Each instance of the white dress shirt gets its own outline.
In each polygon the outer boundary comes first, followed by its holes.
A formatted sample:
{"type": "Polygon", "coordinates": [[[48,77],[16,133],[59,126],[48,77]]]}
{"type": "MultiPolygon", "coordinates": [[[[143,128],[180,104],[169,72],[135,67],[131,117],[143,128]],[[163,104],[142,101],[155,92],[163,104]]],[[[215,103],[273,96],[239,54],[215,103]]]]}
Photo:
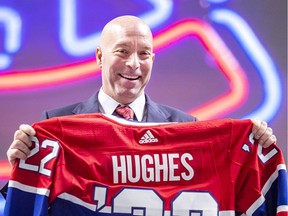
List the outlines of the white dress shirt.
{"type": "MultiPolygon", "coordinates": [[[[100,109],[101,113],[112,115],[117,107],[119,106],[117,105],[122,105],[124,104],[120,104],[115,100],[104,92],[102,88],[101,88],[99,92],[98,98],[100,105],[100,109]]],[[[141,122],[143,120],[145,112],[145,96],[143,92],[136,100],[135,100],[130,104],[127,105],[134,111],[137,120],[141,122]]]]}

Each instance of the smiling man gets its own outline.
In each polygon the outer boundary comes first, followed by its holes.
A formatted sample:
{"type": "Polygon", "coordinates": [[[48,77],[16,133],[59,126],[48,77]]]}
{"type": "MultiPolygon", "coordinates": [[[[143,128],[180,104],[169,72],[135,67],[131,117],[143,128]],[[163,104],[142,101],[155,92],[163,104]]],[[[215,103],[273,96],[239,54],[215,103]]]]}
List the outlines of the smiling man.
{"type": "Polygon", "coordinates": [[[121,17],[115,19],[106,25],[103,30],[100,42],[100,48],[97,48],[96,53],[97,63],[102,69],[102,75],[103,91],[112,98],[123,104],[129,104],[142,95],[144,100],[144,90],[150,78],[154,59],[153,46],[153,38],[150,30],[145,23],[138,19],[121,17]]]}

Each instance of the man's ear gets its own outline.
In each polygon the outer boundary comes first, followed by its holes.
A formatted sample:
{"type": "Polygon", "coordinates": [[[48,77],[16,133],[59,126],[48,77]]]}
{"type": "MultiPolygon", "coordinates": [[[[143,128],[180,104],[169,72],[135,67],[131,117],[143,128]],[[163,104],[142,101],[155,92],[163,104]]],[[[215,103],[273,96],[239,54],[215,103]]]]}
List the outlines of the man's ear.
{"type": "Polygon", "coordinates": [[[97,47],[96,50],[96,54],[95,52],[96,56],[96,60],[97,64],[101,69],[102,65],[102,51],[100,47],[97,47]]]}

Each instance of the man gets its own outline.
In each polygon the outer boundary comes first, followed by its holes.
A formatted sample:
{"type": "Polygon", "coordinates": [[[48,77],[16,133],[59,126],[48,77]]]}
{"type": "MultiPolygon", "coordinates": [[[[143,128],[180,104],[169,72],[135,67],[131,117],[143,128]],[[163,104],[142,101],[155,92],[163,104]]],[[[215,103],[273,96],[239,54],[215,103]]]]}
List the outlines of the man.
{"type": "MultiPolygon", "coordinates": [[[[139,18],[132,16],[121,16],[110,21],[103,29],[100,41],[100,46],[96,51],[96,58],[98,66],[102,69],[102,88],[89,99],[87,101],[70,105],[65,107],[49,111],[43,113],[42,119],[46,119],[57,116],[61,116],[85,113],[94,113],[99,112],[107,114],[114,114],[116,108],[120,105],[129,105],[133,110],[135,114],[134,119],[138,121],[149,122],[178,122],[197,121],[197,119],[179,110],[153,102],[144,92],[146,86],[151,76],[152,67],[155,56],[153,52],[153,37],[150,28],[139,18]]],[[[13,141],[7,152],[8,160],[12,166],[17,158],[26,159],[30,151],[31,141],[28,135],[33,135],[36,133],[30,125],[21,125],[19,129],[15,133],[13,141]]],[[[272,129],[266,125],[266,122],[255,121],[252,131],[261,144],[266,147],[276,142],[276,138],[272,133],[272,129]]]]}

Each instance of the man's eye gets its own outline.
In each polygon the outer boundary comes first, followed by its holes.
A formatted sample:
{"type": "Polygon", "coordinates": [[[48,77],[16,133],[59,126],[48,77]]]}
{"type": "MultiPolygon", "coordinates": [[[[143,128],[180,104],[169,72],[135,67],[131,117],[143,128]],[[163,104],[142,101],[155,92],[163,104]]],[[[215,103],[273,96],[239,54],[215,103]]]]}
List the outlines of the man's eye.
{"type": "Polygon", "coordinates": [[[147,55],[145,56],[151,55],[151,53],[149,52],[144,51],[146,52],[141,52],[141,55],[147,55]]]}
{"type": "Polygon", "coordinates": [[[129,53],[125,50],[117,50],[116,52],[123,54],[127,54],[129,53]]]}
{"type": "Polygon", "coordinates": [[[149,52],[142,52],[141,51],[140,56],[142,59],[146,59],[150,57],[151,55],[151,53],[149,52]]]}

